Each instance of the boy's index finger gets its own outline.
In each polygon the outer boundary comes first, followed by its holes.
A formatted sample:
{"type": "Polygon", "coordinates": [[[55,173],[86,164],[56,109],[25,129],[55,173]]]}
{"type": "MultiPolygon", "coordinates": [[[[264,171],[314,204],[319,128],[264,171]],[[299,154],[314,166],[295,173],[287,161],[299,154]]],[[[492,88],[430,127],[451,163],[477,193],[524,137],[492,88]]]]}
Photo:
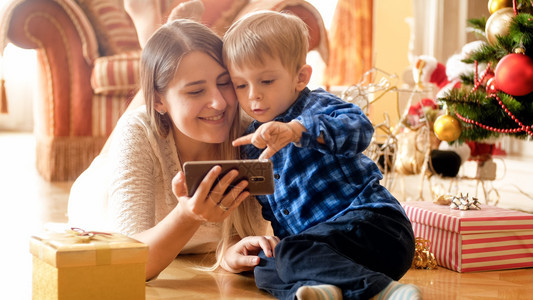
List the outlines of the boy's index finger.
{"type": "Polygon", "coordinates": [[[243,136],[236,139],[232,142],[233,147],[240,146],[248,144],[252,144],[252,140],[253,134],[250,134],[243,136]]]}
{"type": "Polygon", "coordinates": [[[273,148],[269,146],[261,153],[261,154],[258,159],[260,160],[265,159],[270,159],[274,154],[278,152],[278,151],[273,148]]]}

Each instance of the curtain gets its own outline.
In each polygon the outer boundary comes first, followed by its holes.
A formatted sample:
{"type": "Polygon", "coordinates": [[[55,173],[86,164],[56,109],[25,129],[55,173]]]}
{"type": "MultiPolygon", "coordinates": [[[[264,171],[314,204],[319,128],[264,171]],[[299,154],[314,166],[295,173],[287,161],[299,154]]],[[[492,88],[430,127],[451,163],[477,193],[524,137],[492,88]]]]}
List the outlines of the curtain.
{"type": "Polygon", "coordinates": [[[373,17],[373,0],[338,0],[330,31],[330,58],[324,74],[324,85],[328,88],[332,86],[342,86],[356,84],[362,79],[362,75],[373,67],[372,58],[372,45],[373,41],[372,37],[373,17]]]}

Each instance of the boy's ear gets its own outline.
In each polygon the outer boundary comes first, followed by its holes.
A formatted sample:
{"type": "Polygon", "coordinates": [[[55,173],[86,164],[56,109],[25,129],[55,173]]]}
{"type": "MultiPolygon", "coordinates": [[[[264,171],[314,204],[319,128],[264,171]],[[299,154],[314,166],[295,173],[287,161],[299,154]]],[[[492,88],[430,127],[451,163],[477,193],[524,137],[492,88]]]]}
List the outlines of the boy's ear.
{"type": "Polygon", "coordinates": [[[310,65],[306,64],[302,66],[298,72],[297,77],[297,81],[296,88],[298,91],[302,91],[308,84],[309,83],[312,72],[312,68],[310,65]]]}

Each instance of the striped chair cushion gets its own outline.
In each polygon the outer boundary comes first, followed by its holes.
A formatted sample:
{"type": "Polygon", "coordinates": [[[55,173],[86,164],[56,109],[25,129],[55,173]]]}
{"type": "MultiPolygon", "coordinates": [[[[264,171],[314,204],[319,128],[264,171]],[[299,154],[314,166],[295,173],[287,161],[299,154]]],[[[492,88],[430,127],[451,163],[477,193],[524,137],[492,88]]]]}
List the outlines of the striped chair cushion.
{"type": "Polygon", "coordinates": [[[125,11],[123,7],[114,1],[108,0],[76,0],[85,12],[89,20],[95,29],[99,45],[101,55],[112,55],[128,51],[140,49],[138,38],[134,25],[129,16],[125,11]]]}
{"type": "Polygon", "coordinates": [[[94,93],[94,94],[107,95],[132,95],[138,90],[139,80],[140,51],[132,51],[110,56],[104,56],[96,59],[91,77],[91,83],[94,93]]]}
{"type": "Polygon", "coordinates": [[[128,97],[113,95],[103,95],[99,94],[93,95],[92,104],[92,137],[105,137],[109,136],[122,114],[126,111],[127,107],[133,96],[128,97]]]}

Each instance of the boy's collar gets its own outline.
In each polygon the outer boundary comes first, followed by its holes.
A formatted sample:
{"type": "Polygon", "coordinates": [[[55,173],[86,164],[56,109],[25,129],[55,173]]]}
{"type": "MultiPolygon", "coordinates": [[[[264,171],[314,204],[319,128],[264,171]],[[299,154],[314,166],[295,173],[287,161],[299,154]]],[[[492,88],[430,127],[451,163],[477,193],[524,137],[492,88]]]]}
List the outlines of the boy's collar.
{"type": "Polygon", "coordinates": [[[294,103],[283,113],[278,116],[274,119],[275,121],[288,122],[292,120],[293,119],[292,115],[299,115],[302,110],[303,110],[304,106],[303,102],[307,97],[310,91],[308,87],[306,87],[299,93],[298,97],[294,103]]]}

